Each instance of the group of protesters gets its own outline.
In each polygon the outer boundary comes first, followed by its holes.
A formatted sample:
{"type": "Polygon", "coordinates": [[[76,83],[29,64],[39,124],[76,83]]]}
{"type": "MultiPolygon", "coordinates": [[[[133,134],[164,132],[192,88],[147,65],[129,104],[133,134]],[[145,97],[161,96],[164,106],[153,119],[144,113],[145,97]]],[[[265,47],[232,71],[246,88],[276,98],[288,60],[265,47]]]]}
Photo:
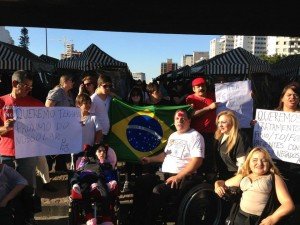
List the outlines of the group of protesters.
{"type": "MultiPolygon", "coordinates": [[[[242,224],[253,215],[255,222],[247,223],[253,225],[259,219],[263,220],[261,224],[275,224],[283,217],[293,211],[294,206],[283,180],[279,176],[278,170],[267,152],[263,149],[258,151],[260,155],[255,157],[259,159],[259,164],[267,171],[259,172],[255,171],[252,161],[254,153],[248,155],[252,147],[250,137],[239,129],[239,122],[235,115],[232,111],[223,111],[216,115],[218,104],[215,100],[214,93],[207,90],[207,81],[201,77],[197,77],[187,84],[184,79],[172,84],[153,82],[146,84],[138,81],[134,84],[125,101],[134,105],[180,105],[187,104],[192,106],[193,112],[181,110],[175,111],[174,120],[176,131],[170,137],[167,145],[164,151],[158,155],[141,159],[141,164],[148,164],[154,162],[163,162],[162,172],[164,180],[159,181],[155,175],[146,177],[142,176],[142,166],[128,163],[128,169],[136,168],[134,172],[139,176],[136,185],[142,188],[136,188],[134,204],[136,219],[136,224],[153,224],[161,208],[163,208],[169,195],[186,192],[198,180],[196,174],[203,173],[218,172],[221,181],[216,182],[216,194],[223,196],[229,184],[238,185],[244,177],[249,177],[251,183],[260,177],[271,172],[275,174],[275,183],[281,206],[265,220],[259,217],[263,210],[262,206],[260,210],[249,209],[248,204],[253,204],[244,200],[241,204],[239,221],[233,224],[242,224]],[[235,175],[239,177],[233,182],[226,180],[235,175]],[[144,207],[145,199],[149,200],[146,212],[144,207]],[[150,186],[148,180],[152,181],[150,186]]],[[[58,155],[21,158],[15,158],[13,106],[79,107],[82,113],[81,105],[77,105],[74,96],[71,91],[74,87],[74,80],[72,76],[62,74],[58,85],[49,91],[45,103],[33,98],[30,94],[33,84],[33,78],[30,73],[21,70],[13,73],[12,78],[12,92],[0,97],[0,179],[0,215],[7,219],[7,224],[13,224],[12,220],[13,216],[10,212],[10,207],[15,207],[24,212],[24,208],[14,206],[22,204],[18,196],[28,186],[36,188],[36,169],[43,179],[45,190],[56,191],[54,187],[50,185],[49,171],[66,172],[70,166],[71,157],[67,155],[58,155]]],[[[98,74],[98,77],[85,75],[79,87],[77,98],[82,98],[83,95],[90,99],[91,103],[89,111],[96,118],[92,129],[93,133],[83,133],[83,147],[87,145],[92,146],[103,142],[107,143],[110,127],[109,113],[110,102],[113,97],[119,98],[113,91],[113,86],[111,78],[104,74],[98,74]]],[[[277,110],[288,112],[300,112],[299,104],[300,88],[298,83],[291,83],[285,87],[280,98],[277,110]]],[[[26,212],[21,220],[20,224],[34,224],[34,212],[26,212]]],[[[270,191],[271,183],[266,181],[268,185],[262,198],[264,202],[270,191]]],[[[88,116],[81,114],[81,120],[83,124],[87,123],[88,116]]],[[[128,182],[130,182],[130,172],[125,183],[124,189],[128,189],[128,182]]],[[[245,193],[249,189],[245,188],[245,193]]]]}

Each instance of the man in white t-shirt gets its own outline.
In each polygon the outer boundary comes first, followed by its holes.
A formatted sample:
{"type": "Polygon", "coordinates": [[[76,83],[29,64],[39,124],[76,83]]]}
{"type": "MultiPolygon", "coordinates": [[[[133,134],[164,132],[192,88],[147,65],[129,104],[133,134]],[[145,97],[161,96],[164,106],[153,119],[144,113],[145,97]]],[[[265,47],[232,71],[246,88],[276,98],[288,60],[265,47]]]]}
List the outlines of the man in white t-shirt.
{"type": "Polygon", "coordinates": [[[142,214],[141,219],[137,222],[140,224],[154,224],[157,217],[167,200],[171,195],[175,195],[179,196],[183,194],[199,181],[196,171],[203,163],[205,148],[204,140],[201,134],[194,129],[190,128],[191,118],[189,114],[184,110],[180,109],[176,111],[174,118],[174,124],[177,131],[171,134],[164,151],[158,155],[150,157],[145,157],[142,159],[142,163],[147,164],[149,163],[162,162],[162,174],[164,178],[163,182],[158,182],[152,179],[155,182],[149,182],[147,178],[143,181],[137,183],[142,184],[140,188],[137,185],[138,192],[136,197],[135,208],[138,212],[138,214],[142,214]],[[152,194],[146,193],[140,194],[143,191],[149,190],[150,186],[152,190],[152,194]],[[145,208],[145,202],[147,202],[149,207],[145,208]],[[142,187],[144,183],[148,187],[142,187]],[[144,205],[138,205],[143,202],[144,205]],[[139,196],[143,198],[139,200],[139,196]]]}

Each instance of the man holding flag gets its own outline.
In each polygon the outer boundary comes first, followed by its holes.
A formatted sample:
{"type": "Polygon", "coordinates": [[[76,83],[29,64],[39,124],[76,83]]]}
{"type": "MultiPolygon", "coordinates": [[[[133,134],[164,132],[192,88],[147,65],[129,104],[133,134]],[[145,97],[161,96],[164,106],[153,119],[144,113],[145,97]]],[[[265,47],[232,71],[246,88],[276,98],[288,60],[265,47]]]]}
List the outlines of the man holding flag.
{"type": "Polygon", "coordinates": [[[162,162],[162,174],[158,174],[164,179],[160,180],[157,177],[143,176],[136,182],[136,191],[134,194],[134,217],[137,224],[154,224],[157,217],[169,197],[173,195],[181,196],[194,185],[199,181],[196,171],[203,163],[205,147],[202,135],[195,130],[190,128],[191,118],[188,112],[184,109],[180,109],[175,112],[174,121],[176,131],[169,136],[167,144],[164,151],[157,155],[142,158],[142,163],[145,164],[158,162],[162,162]],[[145,202],[147,203],[147,207],[145,209],[145,202]]]}

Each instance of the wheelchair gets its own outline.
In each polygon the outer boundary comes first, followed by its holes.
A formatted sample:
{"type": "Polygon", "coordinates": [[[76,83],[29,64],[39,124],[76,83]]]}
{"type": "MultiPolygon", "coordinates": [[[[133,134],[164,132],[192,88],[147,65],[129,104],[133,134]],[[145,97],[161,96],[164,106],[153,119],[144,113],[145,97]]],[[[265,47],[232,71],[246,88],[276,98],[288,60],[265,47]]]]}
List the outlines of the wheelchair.
{"type": "MultiPolygon", "coordinates": [[[[100,224],[108,221],[114,224],[118,224],[119,192],[119,176],[118,171],[115,169],[109,173],[111,180],[117,180],[117,185],[113,189],[107,190],[109,196],[106,200],[106,205],[105,205],[103,196],[101,196],[101,193],[97,191],[95,192],[91,191],[91,184],[97,183],[99,179],[102,179],[103,184],[106,185],[104,176],[100,175],[100,173],[86,173],[86,171],[75,171],[70,171],[68,175],[69,180],[69,184],[71,184],[75,174],[76,184],[78,181],[82,191],[82,198],[73,198],[71,193],[69,200],[69,212],[68,225],[77,225],[86,224],[87,220],[92,218],[96,218],[97,224],[100,224]],[[81,179],[77,179],[79,175],[81,179]],[[83,172],[83,176],[80,175],[81,173],[83,172]]],[[[88,164],[87,170],[95,171],[103,169],[100,165],[94,162],[88,164]]],[[[70,185],[68,189],[72,190],[72,186],[70,185]]]]}
{"type": "MultiPolygon", "coordinates": [[[[107,218],[105,218],[103,209],[104,209],[103,199],[101,195],[90,194],[84,193],[82,199],[73,199],[71,195],[69,198],[70,199],[69,204],[69,214],[68,225],[77,225],[86,224],[87,218],[86,219],[87,214],[86,209],[89,208],[92,212],[93,218],[96,218],[98,224],[105,222],[107,218]]],[[[113,191],[108,193],[109,195],[109,203],[110,221],[114,224],[118,224],[119,199],[118,197],[119,193],[119,189],[118,185],[113,191]]]]}
{"type": "MultiPolygon", "coordinates": [[[[185,192],[180,194],[180,197],[176,196],[172,196],[166,203],[164,208],[161,210],[159,215],[154,225],[166,225],[170,222],[175,222],[176,225],[219,225],[221,220],[222,210],[222,200],[215,194],[214,189],[214,180],[207,179],[207,175],[201,173],[199,180],[190,188],[185,192]]],[[[132,218],[133,221],[136,218],[132,218]]]]}

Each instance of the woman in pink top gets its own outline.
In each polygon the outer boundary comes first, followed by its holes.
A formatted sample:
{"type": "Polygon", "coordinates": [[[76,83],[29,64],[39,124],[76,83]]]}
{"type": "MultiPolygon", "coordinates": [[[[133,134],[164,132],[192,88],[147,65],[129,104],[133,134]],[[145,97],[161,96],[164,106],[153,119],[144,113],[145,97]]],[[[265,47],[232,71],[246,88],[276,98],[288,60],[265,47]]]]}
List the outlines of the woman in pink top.
{"type": "Polygon", "coordinates": [[[237,175],[225,181],[223,180],[219,180],[215,182],[215,191],[220,197],[224,196],[228,188],[232,186],[240,187],[243,192],[240,203],[240,208],[234,220],[234,225],[272,225],[276,224],[285,216],[294,211],[295,207],[286,185],[281,176],[278,169],[274,164],[267,150],[261,147],[254,147],[248,155],[242,168],[237,175]],[[274,175],[275,183],[276,196],[280,204],[278,208],[272,213],[264,218],[260,218],[268,200],[272,187],[272,174],[274,175]]]}

